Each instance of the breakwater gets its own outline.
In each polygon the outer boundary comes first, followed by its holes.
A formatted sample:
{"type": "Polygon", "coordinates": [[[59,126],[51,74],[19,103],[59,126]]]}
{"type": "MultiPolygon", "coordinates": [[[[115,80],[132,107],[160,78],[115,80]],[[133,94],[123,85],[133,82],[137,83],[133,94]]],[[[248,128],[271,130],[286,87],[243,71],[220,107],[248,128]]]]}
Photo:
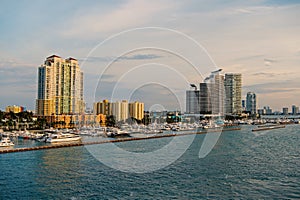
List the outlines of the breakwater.
{"type": "MultiPolygon", "coordinates": [[[[68,143],[62,143],[44,146],[27,147],[21,148],[6,148],[0,149],[0,154],[11,153],[21,152],[32,151],[42,150],[59,148],[72,147],[90,145],[102,144],[109,143],[115,143],[131,141],[145,140],[162,138],[171,137],[183,136],[195,134],[204,134],[212,132],[220,132],[221,130],[207,130],[209,131],[193,132],[189,132],[177,134],[171,133],[173,134],[160,134],[152,136],[138,137],[140,138],[133,137],[123,138],[119,138],[111,140],[107,140],[90,142],[86,142],[68,143]]],[[[240,130],[240,128],[227,128],[222,130],[222,131],[229,131],[240,130]]]]}

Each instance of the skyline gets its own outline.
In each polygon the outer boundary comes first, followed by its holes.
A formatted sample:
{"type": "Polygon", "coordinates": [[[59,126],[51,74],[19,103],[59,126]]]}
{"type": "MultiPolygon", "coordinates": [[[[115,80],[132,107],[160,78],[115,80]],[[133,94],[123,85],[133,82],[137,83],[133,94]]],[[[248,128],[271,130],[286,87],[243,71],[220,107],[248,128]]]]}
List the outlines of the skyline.
{"type": "MultiPolygon", "coordinates": [[[[94,92],[100,71],[105,68],[101,65],[116,56],[115,52],[123,52],[118,42],[111,42],[109,47],[96,53],[85,60],[90,51],[98,44],[112,35],[131,28],[155,26],[176,30],[193,38],[205,48],[218,67],[224,69],[225,73],[243,73],[243,100],[249,91],[257,93],[259,109],[267,105],[276,110],[293,105],[298,105],[300,75],[299,63],[300,59],[299,32],[300,22],[296,20],[299,16],[300,4],[296,1],[269,1],[257,0],[249,2],[230,1],[230,3],[222,1],[188,1],[184,3],[177,1],[155,1],[151,3],[144,1],[83,2],[77,1],[70,3],[66,2],[38,1],[31,5],[24,1],[12,2],[6,1],[0,9],[0,24],[2,31],[0,38],[0,90],[1,94],[0,109],[2,110],[8,105],[24,105],[30,110],[34,110],[34,106],[37,92],[37,69],[43,62],[44,58],[56,54],[62,57],[72,57],[77,58],[84,73],[84,98],[88,103],[88,107],[92,107],[94,92]],[[44,14],[48,9],[61,15],[50,15],[44,14]]],[[[123,56],[105,76],[107,83],[117,80],[120,67],[145,64],[153,62],[166,64],[179,71],[182,66],[188,68],[169,54],[156,49],[132,52],[123,56]]],[[[173,93],[156,84],[156,89],[145,86],[132,96],[138,100],[142,96],[152,102],[167,105],[170,99],[159,98],[158,94],[173,93]]],[[[157,39],[154,46],[164,44],[173,50],[174,37],[165,32],[146,32],[153,38],[157,39]],[[161,38],[167,38],[167,41],[160,41],[161,38]]],[[[184,93],[190,87],[182,80],[177,87],[172,88],[175,95],[185,97],[184,93]]],[[[199,65],[205,78],[211,68],[208,62],[202,59],[199,65]]],[[[132,44],[122,43],[124,47],[130,48],[139,42],[141,36],[133,34],[130,38],[134,38],[132,44]]],[[[136,82],[124,81],[124,93],[116,97],[120,99],[136,82]]],[[[193,77],[190,70],[185,76],[191,82],[202,82],[201,77],[193,77]]],[[[175,72],[173,80],[166,80],[163,85],[173,85],[177,82],[175,72]]],[[[160,71],[164,70],[157,64],[156,68],[160,71]]],[[[106,91],[101,91],[100,96],[104,96],[106,91]]],[[[179,106],[178,102],[173,102],[174,106],[179,106]]],[[[188,49],[189,45],[182,49],[188,49]]]]}

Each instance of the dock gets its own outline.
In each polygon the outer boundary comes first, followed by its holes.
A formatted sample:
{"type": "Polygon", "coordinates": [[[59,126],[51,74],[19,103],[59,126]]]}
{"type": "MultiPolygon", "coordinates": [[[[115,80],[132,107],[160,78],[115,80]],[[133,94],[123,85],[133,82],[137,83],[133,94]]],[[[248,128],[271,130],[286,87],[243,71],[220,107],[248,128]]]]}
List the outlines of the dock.
{"type": "MultiPolygon", "coordinates": [[[[52,145],[42,146],[29,147],[21,148],[6,148],[0,149],[0,154],[13,153],[19,152],[34,151],[40,150],[53,149],[71,147],[82,146],[89,145],[93,145],[109,143],[115,143],[133,141],[144,140],[155,139],[171,137],[183,136],[197,134],[205,134],[213,132],[218,132],[221,130],[208,130],[210,131],[190,132],[183,133],[177,134],[158,134],[153,136],[136,138],[132,137],[126,138],[122,138],[111,140],[107,140],[91,142],[87,142],[69,143],[61,143],[52,145]]],[[[222,130],[222,132],[227,131],[234,131],[242,129],[240,128],[226,128],[222,130]]]]}
{"type": "Polygon", "coordinates": [[[261,131],[270,130],[282,128],[285,128],[285,125],[279,125],[271,126],[267,125],[269,126],[262,126],[251,130],[254,132],[259,131],[261,131]]]}

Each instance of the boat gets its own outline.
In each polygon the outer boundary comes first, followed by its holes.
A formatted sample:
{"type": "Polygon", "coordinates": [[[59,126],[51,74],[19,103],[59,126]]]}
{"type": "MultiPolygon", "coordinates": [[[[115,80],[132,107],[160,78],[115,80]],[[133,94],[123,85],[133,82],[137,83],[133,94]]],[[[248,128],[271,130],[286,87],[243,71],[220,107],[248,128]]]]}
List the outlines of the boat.
{"type": "Polygon", "coordinates": [[[10,139],[9,137],[3,137],[0,142],[0,147],[7,147],[14,146],[14,144],[10,139]]]}
{"type": "Polygon", "coordinates": [[[223,130],[224,122],[220,119],[215,120],[217,121],[211,120],[206,124],[204,124],[202,128],[204,129],[202,130],[209,132],[221,131],[223,130]]]}
{"type": "Polygon", "coordinates": [[[252,132],[258,131],[273,130],[274,129],[285,128],[285,125],[275,125],[273,126],[264,126],[252,129],[252,132]]]}
{"type": "Polygon", "coordinates": [[[69,142],[76,142],[81,140],[81,137],[77,135],[71,134],[54,134],[52,135],[46,139],[46,142],[48,143],[52,143],[69,142]]]}
{"type": "Polygon", "coordinates": [[[148,134],[156,134],[163,133],[163,130],[154,129],[152,130],[147,129],[145,130],[141,133],[148,134]]]}
{"type": "Polygon", "coordinates": [[[106,133],[105,133],[107,137],[114,137],[112,138],[121,137],[131,137],[129,133],[129,132],[118,129],[107,129],[106,133]]]}

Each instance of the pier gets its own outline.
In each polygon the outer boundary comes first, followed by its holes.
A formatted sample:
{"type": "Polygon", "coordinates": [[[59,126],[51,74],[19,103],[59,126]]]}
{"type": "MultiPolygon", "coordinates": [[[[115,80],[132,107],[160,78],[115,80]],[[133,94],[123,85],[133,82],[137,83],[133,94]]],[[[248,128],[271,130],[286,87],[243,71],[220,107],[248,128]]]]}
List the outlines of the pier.
{"type": "Polygon", "coordinates": [[[259,127],[252,130],[254,132],[261,131],[270,130],[282,128],[285,128],[285,125],[274,125],[276,126],[272,125],[268,125],[264,126],[257,126],[259,127]]]}
{"type": "MultiPolygon", "coordinates": [[[[11,148],[4,149],[6,148],[0,149],[0,154],[11,153],[42,150],[51,149],[70,147],[82,146],[89,145],[93,145],[109,143],[115,143],[131,141],[146,140],[151,139],[155,139],[171,137],[183,136],[197,134],[205,134],[213,132],[221,132],[221,130],[207,130],[209,131],[193,132],[189,132],[177,134],[160,134],[148,137],[144,137],[136,138],[132,137],[115,139],[113,140],[108,140],[91,142],[87,142],[69,143],[62,143],[45,146],[26,147],[24,148],[15,148],[9,149],[11,148]]],[[[226,128],[222,130],[222,132],[227,131],[232,131],[239,130],[242,128],[226,128]]]]}

